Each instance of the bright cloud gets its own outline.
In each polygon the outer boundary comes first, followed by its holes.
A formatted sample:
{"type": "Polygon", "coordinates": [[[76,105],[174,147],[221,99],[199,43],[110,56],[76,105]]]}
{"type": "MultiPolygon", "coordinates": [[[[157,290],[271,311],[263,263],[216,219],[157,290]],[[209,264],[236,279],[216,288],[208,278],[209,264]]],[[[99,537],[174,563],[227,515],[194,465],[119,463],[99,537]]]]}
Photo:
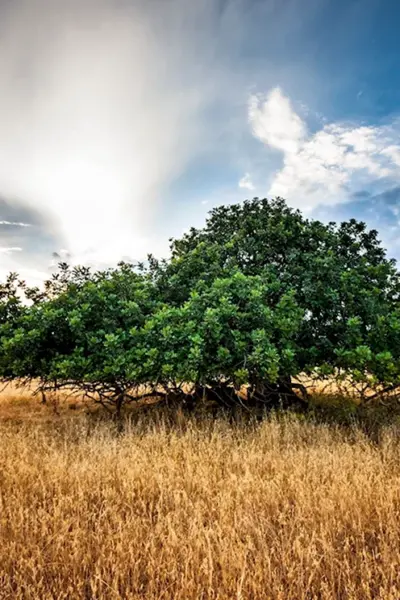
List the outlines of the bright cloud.
{"type": "Polygon", "coordinates": [[[238,184],[239,188],[246,189],[252,191],[256,188],[255,187],[251,180],[250,175],[249,173],[246,173],[240,180],[238,184]]]}
{"type": "Polygon", "coordinates": [[[214,29],[219,14],[217,5],[211,0],[190,5],[182,0],[167,2],[121,2],[117,0],[21,0],[0,8],[0,194],[5,198],[18,198],[47,217],[52,231],[59,232],[60,243],[65,243],[75,262],[115,262],[125,255],[142,258],[149,251],[157,251],[157,240],[149,239],[160,199],[171,181],[180,174],[199,149],[203,132],[202,113],[224,86],[213,54],[219,38],[214,29]]]}
{"type": "Polygon", "coordinates": [[[280,150],[283,154],[283,167],[274,175],[268,195],[285,197],[291,204],[307,209],[319,204],[333,204],[348,199],[351,193],[364,187],[370,183],[388,179],[396,182],[400,180],[400,125],[397,121],[385,126],[357,126],[345,124],[328,124],[315,133],[307,134],[306,125],[296,113],[288,99],[283,94],[277,87],[262,100],[258,97],[253,97],[250,102],[249,117],[254,135],[269,147],[280,150]]]}
{"type": "Polygon", "coordinates": [[[255,136],[272,147],[282,151],[286,154],[296,153],[301,145],[306,135],[307,130],[305,125],[301,119],[294,111],[289,99],[284,96],[280,88],[275,88],[264,98],[260,96],[251,96],[249,104],[249,119],[255,136]]]}
{"type": "Polygon", "coordinates": [[[20,222],[16,222],[4,220],[0,220],[0,226],[5,226],[24,227],[31,227],[31,225],[26,223],[20,222]]]}
{"type": "Polygon", "coordinates": [[[14,252],[21,252],[23,248],[19,247],[0,247],[0,254],[10,254],[14,252]]]}

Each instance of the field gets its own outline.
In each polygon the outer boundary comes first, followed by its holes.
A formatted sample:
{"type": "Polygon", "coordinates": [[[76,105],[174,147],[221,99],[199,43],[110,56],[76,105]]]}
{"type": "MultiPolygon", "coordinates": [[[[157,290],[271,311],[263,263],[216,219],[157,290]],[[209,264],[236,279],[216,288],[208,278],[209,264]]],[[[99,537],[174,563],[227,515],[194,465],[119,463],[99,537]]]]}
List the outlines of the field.
{"type": "Polygon", "coordinates": [[[294,600],[328,599],[391,600],[400,599],[400,430],[397,425],[384,428],[374,441],[356,428],[343,428],[292,416],[274,417],[260,423],[229,423],[223,419],[187,418],[180,414],[130,418],[123,435],[117,435],[112,424],[86,412],[76,404],[40,405],[38,401],[13,393],[0,400],[0,598],[13,600],[96,599],[239,599],[294,600]]]}

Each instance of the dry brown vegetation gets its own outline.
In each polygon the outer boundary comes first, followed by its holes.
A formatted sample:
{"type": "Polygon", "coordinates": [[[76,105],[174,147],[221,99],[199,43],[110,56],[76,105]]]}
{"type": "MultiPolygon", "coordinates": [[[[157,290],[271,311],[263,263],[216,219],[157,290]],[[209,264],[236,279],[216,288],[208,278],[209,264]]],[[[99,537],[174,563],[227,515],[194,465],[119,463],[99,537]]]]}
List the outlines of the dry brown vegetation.
{"type": "Polygon", "coordinates": [[[394,600],[400,598],[400,432],[395,425],[382,431],[377,442],[372,442],[356,429],[346,430],[289,416],[272,418],[262,423],[231,424],[223,420],[185,418],[180,412],[173,418],[148,416],[133,419],[119,437],[109,422],[95,420],[81,411],[42,405],[26,397],[7,397],[0,406],[0,599],[18,599],[201,599],[371,599],[394,600]]]}

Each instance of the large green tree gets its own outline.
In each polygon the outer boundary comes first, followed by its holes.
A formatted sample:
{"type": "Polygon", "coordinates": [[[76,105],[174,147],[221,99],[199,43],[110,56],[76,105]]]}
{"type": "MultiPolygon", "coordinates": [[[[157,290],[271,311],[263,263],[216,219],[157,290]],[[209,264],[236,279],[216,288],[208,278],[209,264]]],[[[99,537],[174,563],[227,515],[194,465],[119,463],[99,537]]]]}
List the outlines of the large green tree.
{"type": "Polygon", "coordinates": [[[368,230],[365,224],[354,219],[340,224],[324,224],[316,220],[307,219],[299,212],[288,207],[284,200],[278,198],[273,201],[256,199],[239,204],[219,207],[212,210],[204,228],[191,230],[180,239],[171,241],[172,260],[159,262],[150,256],[150,267],[156,286],[169,303],[179,305],[187,298],[198,281],[210,284],[214,279],[237,269],[245,275],[259,276],[264,282],[274,278],[280,282],[280,293],[293,292],[296,302],[303,311],[303,317],[295,337],[297,364],[300,372],[342,376],[395,385],[399,379],[399,317],[400,280],[395,261],[387,258],[375,230],[368,230]]]}
{"type": "Polygon", "coordinates": [[[337,225],[307,219],[280,200],[255,200],[213,210],[203,229],[193,229],[181,239],[172,241],[172,258],[160,262],[151,257],[146,267],[136,268],[123,262],[116,268],[97,272],[62,264],[59,271],[41,289],[29,288],[13,274],[0,288],[0,378],[7,380],[35,381],[39,390],[68,389],[79,392],[120,412],[124,404],[150,394],[192,403],[209,396],[224,406],[246,402],[246,406],[283,404],[296,400],[299,386],[294,379],[304,372],[315,376],[345,378],[376,387],[397,387],[400,383],[400,278],[394,262],[387,259],[375,231],[368,231],[365,225],[354,220],[337,225]]]}

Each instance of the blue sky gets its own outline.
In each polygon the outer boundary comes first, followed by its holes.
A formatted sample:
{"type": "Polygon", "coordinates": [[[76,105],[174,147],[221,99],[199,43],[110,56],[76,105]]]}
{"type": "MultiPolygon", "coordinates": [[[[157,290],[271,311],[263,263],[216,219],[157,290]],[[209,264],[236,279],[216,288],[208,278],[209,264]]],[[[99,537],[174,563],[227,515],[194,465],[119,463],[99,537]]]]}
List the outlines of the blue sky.
{"type": "Polygon", "coordinates": [[[265,0],[205,0],[197,3],[181,0],[21,0],[12,3],[0,0],[0,263],[0,278],[13,268],[34,282],[49,274],[60,256],[97,266],[112,264],[122,258],[141,259],[149,252],[164,256],[168,251],[168,237],[178,236],[191,225],[201,226],[209,209],[216,205],[241,201],[247,197],[280,195],[308,215],[332,221],[356,217],[377,228],[389,254],[400,259],[400,39],[397,33],[400,7],[395,1],[265,0]]]}

